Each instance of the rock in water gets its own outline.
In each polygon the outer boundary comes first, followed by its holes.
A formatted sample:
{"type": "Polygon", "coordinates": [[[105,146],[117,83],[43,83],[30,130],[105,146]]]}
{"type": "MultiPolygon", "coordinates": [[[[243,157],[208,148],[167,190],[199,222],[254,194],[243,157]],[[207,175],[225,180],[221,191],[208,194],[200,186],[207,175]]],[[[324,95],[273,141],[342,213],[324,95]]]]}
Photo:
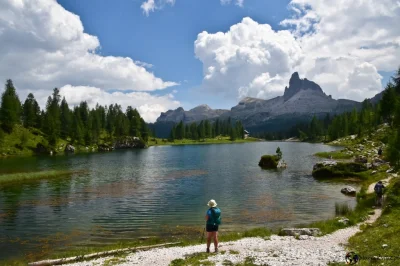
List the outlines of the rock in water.
{"type": "Polygon", "coordinates": [[[356,194],[356,189],[350,186],[347,186],[341,189],[341,193],[346,194],[344,195],[348,195],[355,196],[356,194]]]}
{"type": "Polygon", "coordinates": [[[274,155],[263,155],[260,160],[258,165],[263,168],[266,169],[277,169],[279,161],[280,160],[278,156],[274,155]]]}

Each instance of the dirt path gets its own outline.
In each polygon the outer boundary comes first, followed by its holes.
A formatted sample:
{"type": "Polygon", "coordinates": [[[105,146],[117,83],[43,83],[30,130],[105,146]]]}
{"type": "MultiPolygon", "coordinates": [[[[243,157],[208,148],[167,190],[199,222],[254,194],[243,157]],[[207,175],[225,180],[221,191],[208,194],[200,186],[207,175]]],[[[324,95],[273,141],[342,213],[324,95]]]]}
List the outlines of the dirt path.
{"type": "MultiPolygon", "coordinates": [[[[392,178],[397,177],[397,174],[391,174],[388,178],[381,180],[385,186],[387,186],[392,178]]],[[[367,192],[368,194],[373,193],[374,193],[374,188],[376,183],[373,183],[369,185],[367,192]]]]}

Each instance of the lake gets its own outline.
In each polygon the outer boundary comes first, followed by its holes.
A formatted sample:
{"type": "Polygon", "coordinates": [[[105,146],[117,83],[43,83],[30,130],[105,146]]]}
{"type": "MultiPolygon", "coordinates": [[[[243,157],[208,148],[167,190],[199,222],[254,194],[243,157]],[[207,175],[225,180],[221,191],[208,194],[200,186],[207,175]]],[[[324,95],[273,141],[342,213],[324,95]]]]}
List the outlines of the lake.
{"type": "Polygon", "coordinates": [[[274,228],[302,224],[334,217],[334,202],[346,202],[355,207],[355,199],[339,193],[344,184],[315,181],[311,175],[313,164],[320,160],[312,155],[317,152],[335,150],[339,147],[316,144],[288,142],[255,142],[253,143],[208,145],[166,146],[151,147],[143,150],[130,150],[66,156],[14,158],[0,160],[0,173],[24,172],[46,170],[75,170],[81,173],[65,177],[0,188],[0,259],[37,255],[41,252],[47,257],[46,250],[61,249],[66,243],[85,246],[105,245],[146,236],[160,236],[202,229],[208,200],[215,199],[222,211],[221,232],[264,226],[274,228]],[[262,170],[257,164],[263,154],[273,154],[279,145],[288,165],[287,169],[278,171],[262,170]]]}

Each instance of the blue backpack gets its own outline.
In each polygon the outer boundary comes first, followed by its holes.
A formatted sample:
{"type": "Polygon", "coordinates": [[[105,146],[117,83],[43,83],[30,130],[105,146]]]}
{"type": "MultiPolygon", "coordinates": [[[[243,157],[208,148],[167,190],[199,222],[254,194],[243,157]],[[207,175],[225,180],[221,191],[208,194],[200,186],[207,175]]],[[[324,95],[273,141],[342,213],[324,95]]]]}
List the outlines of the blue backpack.
{"type": "Polygon", "coordinates": [[[383,184],[378,184],[380,183],[376,184],[374,189],[376,193],[376,194],[381,195],[383,194],[383,188],[384,188],[383,184]]]}
{"type": "Polygon", "coordinates": [[[219,208],[210,208],[211,214],[207,223],[210,224],[216,225],[220,225],[221,223],[221,212],[219,208]]]}

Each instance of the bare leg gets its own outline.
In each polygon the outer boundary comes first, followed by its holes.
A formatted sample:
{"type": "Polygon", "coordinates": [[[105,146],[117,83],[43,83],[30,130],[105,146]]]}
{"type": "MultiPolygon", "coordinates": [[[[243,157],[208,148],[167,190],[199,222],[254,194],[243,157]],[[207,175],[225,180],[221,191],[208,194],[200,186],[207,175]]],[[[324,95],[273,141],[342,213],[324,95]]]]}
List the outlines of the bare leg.
{"type": "Polygon", "coordinates": [[[209,250],[211,242],[211,240],[213,232],[207,232],[207,250],[209,250]]]}
{"type": "Polygon", "coordinates": [[[215,250],[217,253],[218,249],[218,232],[213,232],[214,236],[214,244],[215,250]]]}

